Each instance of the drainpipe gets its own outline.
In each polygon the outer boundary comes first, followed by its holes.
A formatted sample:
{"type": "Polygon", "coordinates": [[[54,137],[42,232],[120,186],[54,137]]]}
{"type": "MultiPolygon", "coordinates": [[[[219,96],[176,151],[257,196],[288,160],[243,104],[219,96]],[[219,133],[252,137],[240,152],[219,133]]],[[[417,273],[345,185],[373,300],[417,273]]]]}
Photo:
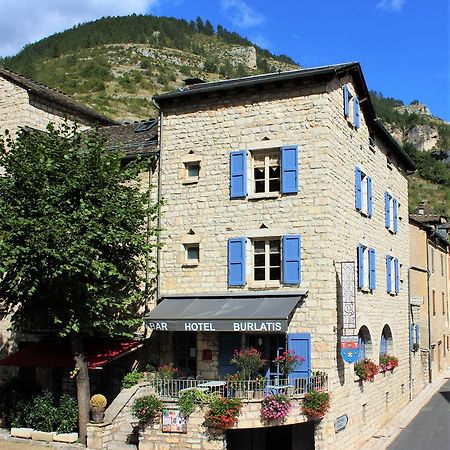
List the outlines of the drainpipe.
{"type": "MultiPolygon", "coordinates": [[[[411,295],[411,274],[412,266],[408,270],[408,335],[410,341],[410,334],[412,319],[411,295]]],[[[412,401],[413,397],[412,373],[412,350],[413,349],[409,348],[409,401],[412,401]]]]}
{"type": "MultiPolygon", "coordinates": [[[[148,306],[150,291],[150,250],[149,248],[146,253],[145,274],[145,297],[144,314],[144,318],[148,312],[148,306]]],[[[148,162],[148,194],[147,207],[149,212],[152,204],[152,193],[151,189],[152,185],[152,173],[153,161],[151,158],[148,162]]],[[[151,222],[151,216],[152,215],[148,214],[147,218],[146,233],[147,231],[146,240],[146,244],[148,249],[150,238],[151,222]]],[[[147,325],[144,319],[144,332],[145,336],[147,335],[147,325]]]]}
{"type": "Polygon", "coordinates": [[[430,280],[431,274],[430,267],[428,241],[428,235],[427,238],[426,248],[427,262],[427,283],[428,317],[427,324],[428,330],[428,373],[429,382],[430,384],[432,381],[431,354],[431,348],[432,340],[431,331],[432,333],[431,324],[431,289],[430,280]]]}

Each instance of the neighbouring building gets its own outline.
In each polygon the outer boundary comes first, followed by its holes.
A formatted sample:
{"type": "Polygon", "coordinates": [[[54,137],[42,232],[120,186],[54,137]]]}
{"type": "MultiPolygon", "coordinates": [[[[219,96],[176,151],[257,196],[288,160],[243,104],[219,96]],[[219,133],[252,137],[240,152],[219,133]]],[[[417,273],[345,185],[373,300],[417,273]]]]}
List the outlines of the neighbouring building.
{"type": "Polygon", "coordinates": [[[449,291],[449,255],[448,224],[444,218],[434,213],[424,205],[420,205],[409,217],[410,239],[410,287],[411,293],[410,346],[413,350],[412,355],[412,371],[413,391],[415,395],[426,383],[434,381],[450,366],[449,291]]]}
{"type": "Polygon", "coordinates": [[[412,161],[376,118],[359,63],[346,64],[198,84],[154,98],[160,109],[160,145],[159,190],[165,203],[160,220],[162,246],[158,256],[159,272],[157,295],[145,319],[155,346],[155,360],[174,364],[188,377],[219,380],[236,369],[229,365],[234,350],[252,346],[260,350],[266,360],[265,375],[274,386],[281,375],[273,359],[287,347],[306,359],[291,376],[292,380],[309,380],[318,371],[327,375],[332,408],[320,423],[309,423],[296,404],[284,426],[269,428],[260,420],[251,400],[235,429],[228,431],[223,441],[211,443],[202,431],[189,432],[189,426],[197,427],[198,421],[188,422],[188,438],[164,435],[160,429],[148,430],[140,444],[146,449],[155,449],[163,442],[167,448],[264,449],[263,442],[275,439],[281,448],[358,448],[409,401],[409,338],[408,292],[409,242],[407,172],[415,169],[412,161]],[[360,359],[369,358],[378,364],[379,356],[388,353],[399,357],[399,367],[376,375],[373,382],[359,382],[350,363],[345,365],[340,355],[340,339],[347,336],[358,337],[360,359]],[[343,281],[342,270],[345,265],[347,272],[343,281]]]}

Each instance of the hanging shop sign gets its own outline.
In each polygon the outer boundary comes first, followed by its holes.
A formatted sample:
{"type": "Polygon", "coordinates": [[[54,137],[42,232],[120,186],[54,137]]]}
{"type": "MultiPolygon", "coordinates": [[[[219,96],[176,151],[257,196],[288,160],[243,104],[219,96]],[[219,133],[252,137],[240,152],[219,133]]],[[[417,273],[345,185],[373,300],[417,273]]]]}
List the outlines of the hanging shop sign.
{"type": "Polygon", "coordinates": [[[356,288],[355,261],[349,261],[347,262],[341,262],[341,278],[342,320],[343,329],[356,329],[356,288]]]}
{"type": "Polygon", "coordinates": [[[358,336],[341,336],[341,356],[345,363],[350,364],[354,363],[358,360],[359,349],[358,336]]]}
{"type": "Polygon", "coordinates": [[[162,416],[162,431],[168,433],[187,433],[187,424],[186,420],[181,413],[179,409],[173,408],[163,409],[162,416]]]}

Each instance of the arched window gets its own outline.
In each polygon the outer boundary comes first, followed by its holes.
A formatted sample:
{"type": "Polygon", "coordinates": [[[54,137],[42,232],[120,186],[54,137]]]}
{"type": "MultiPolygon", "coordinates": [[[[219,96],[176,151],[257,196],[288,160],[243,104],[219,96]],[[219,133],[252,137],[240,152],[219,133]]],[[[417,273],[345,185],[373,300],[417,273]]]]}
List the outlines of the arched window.
{"type": "Polygon", "coordinates": [[[360,361],[370,356],[370,355],[372,351],[372,343],[369,330],[366,326],[362,326],[359,331],[358,336],[358,342],[359,348],[358,361],[360,361]]]}
{"type": "Polygon", "coordinates": [[[380,349],[379,353],[381,357],[382,356],[388,353],[392,353],[393,342],[392,341],[392,334],[389,326],[385,325],[383,328],[380,340],[380,349]]]}

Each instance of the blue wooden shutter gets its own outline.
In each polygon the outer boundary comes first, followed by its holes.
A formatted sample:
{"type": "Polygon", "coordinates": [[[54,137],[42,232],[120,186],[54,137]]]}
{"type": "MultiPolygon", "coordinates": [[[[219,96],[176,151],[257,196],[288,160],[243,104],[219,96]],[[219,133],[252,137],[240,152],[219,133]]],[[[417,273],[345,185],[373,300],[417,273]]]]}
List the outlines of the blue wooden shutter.
{"type": "Polygon", "coordinates": [[[287,146],[281,148],[281,165],[282,177],[281,181],[282,193],[298,193],[298,146],[287,146]]]}
{"type": "Polygon", "coordinates": [[[282,237],[283,274],[283,284],[300,284],[301,278],[301,235],[287,235],[282,237]]]}
{"type": "Polygon", "coordinates": [[[385,227],[389,229],[390,227],[390,213],[391,215],[390,208],[390,194],[387,192],[385,192],[385,227]]]}
{"type": "Polygon", "coordinates": [[[395,279],[395,292],[397,295],[400,291],[400,266],[399,262],[397,258],[396,257],[394,261],[395,279]]]}
{"type": "Polygon", "coordinates": [[[358,287],[361,288],[364,286],[364,248],[360,243],[358,246],[358,287]]]}
{"type": "Polygon", "coordinates": [[[376,287],[376,260],[375,249],[371,248],[369,248],[369,288],[371,289],[375,289],[376,287]]]}
{"type": "Polygon", "coordinates": [[[388,255],[386,257],[386,263],[387,283],[387,292],[390,293],[392,292],[392,269],[391,271],[392,266],[391,263],[392,257],[388,255]]]}
{"type": "Polygon", "coordinates": [[[355,197],[356,209],[361,211],[362,207],[362,201],[361,184],[362,174],[361,170],[357,167],[355,167],[355,197]]]}
{"type": "Polygon", "coordinates": [[[411,352],[413,350],[414,336],[414,324],[411,323],[409,329],[409,342],[411,352]]]}
{"type": "Polygon", "coordinates": [[[421,325],[417,324],[415,326],[415,343],[419,345],[420,347],[420,326],[421,325]]]}
{"type": "Polygon", "coordinates": [[[353,98],[354,104],[354,126],[357,130],[360,126],[360,118],[359,101],[357,97],[356,96],[353,98]]]}
{"type": "Polygon", "coordinates": [[[230,198],[241,198],[247,196],[247,153],[244,149],[239,151],[234,151],[230,153],[230,198]]]}
{"type": "Polygon", "coordinates": [[[228,286],[242,286],[246,284],[245,279],[245,238],[233,238],[228,240],[228,286]]]}
{"type": "Polygon", "coordinates": [[[394,233],[397,233],[398,229],[398,203],[396,199],[394,197],[393,202],[393,229],[394,233]]]}
{"type": "Polygon", "coordinates": [[[373,211],[373,207],[372,188],[372,181],[371,177],[367,177],[367,185],[368,205],[368,217],[372,217],[373,211]]]}
{"type": "Polygon", "coordinates": [[[384,334],[381,335],[380,346],[380,355],[386,355],[387,353],[387,342],[386,338],[384,334]]]}
{"type": "Polygon", "coordinates": [[[344,116],[347,118],[349,115],[349,93],[347,84],[346,83],[343,87],[343,91],[344,109],[344,116]]]}
{"type": "Polygon", "coordinates": [[[290,333],[287,335],[288,341],[288,349],[294,352],[298,356],[304,358],[304,362],[297,364],[294,370],[289,376],[289,380],[301,378],[309,379],[311,367],[311,341],[309,333],[290,333]]]}

